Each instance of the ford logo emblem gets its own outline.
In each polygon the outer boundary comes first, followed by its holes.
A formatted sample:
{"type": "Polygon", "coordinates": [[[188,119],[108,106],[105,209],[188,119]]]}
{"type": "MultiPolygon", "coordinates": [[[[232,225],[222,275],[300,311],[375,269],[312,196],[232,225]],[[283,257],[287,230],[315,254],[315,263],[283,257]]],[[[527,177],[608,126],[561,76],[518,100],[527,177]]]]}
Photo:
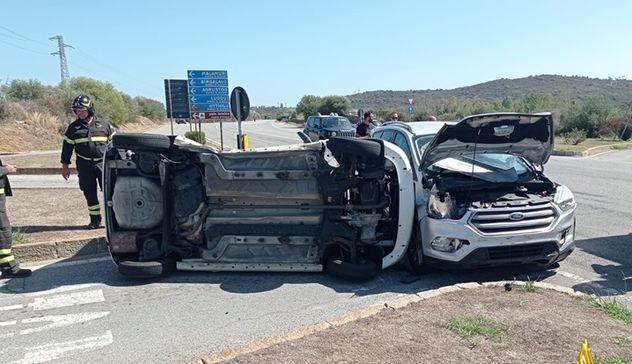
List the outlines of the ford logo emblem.
{"type": "Polygon", "coordinates": [[[515,212],[509,215],[509,219],[513,221],[520,221],[524,219],[525,217],[525,215],[523,213],[519,212],[515,212]]]}

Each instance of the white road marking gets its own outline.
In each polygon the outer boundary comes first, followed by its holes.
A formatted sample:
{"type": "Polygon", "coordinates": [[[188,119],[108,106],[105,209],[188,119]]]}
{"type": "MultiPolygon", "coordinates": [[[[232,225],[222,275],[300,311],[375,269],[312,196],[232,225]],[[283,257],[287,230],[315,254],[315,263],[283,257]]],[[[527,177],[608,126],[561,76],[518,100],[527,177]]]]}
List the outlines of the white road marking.
{"type": "Polygon", "coordinates": [[[13,310],[20,309],[24,307],[24,305],[18,304],[14,305],[0,307],[0,312],[3,311],[8,311],[13,310]]]}
{"type": "Polygon", "coordinates": [[[75,306],[93,303],[104,302],[105,300],[102,290],[93,290],[82,292],[75,292],[68,294],[60,295],[49,297],[36,297],[33,303],[29,303],[28,306],[33,308],[34,311],[44,310],[64,307],[75,306]]]}
{"type": "Polygon", "coordinates": [[[0,327],[7,326],[15,325],[17,324],[17,320],[13,320],[9,321],[6,321],[0,322],[0,327]]]}
{"type": "Polygon", "coordinates": [[[113,334],[108,330],[104,335],[89,337],[81,339],[63,342],[47,344],[44,345],[27,348],[23,358],[19,360],[11,362],[10,364],[30,364],[43,363],[49,361],[63,358],[66,354],[78,351],[85,352],[104,347],[113,343],[113,334]]]}
{"type": "Polygon", "coordinates": [[[563,276],[574,280],[580,283],[589,283],[590,281],[572,273],[558,270],[558,272],[557,273],[563,276]]]}
{"type": "Polygon", "coordinates": [[[47,290],[43,291],[28,293],[22,296],[40,296],[59,293],[88,288],[94,287],[99,284],[95,283],[90,283],[88,284],[84,284],[65,286],[61,286],[47,290]]]}
{"type": "Polygon", "coordinates": [[[24,335],[56,328],[64,327],[97,319],[107,316],[111,312],[86,312],[77,314],[57,315],[45,316],[41,317],[24,319],[20,323],[25,324],[44,322],[52,321],[52,323],[43,326],[21,330],[19,335],[24,335]]]}

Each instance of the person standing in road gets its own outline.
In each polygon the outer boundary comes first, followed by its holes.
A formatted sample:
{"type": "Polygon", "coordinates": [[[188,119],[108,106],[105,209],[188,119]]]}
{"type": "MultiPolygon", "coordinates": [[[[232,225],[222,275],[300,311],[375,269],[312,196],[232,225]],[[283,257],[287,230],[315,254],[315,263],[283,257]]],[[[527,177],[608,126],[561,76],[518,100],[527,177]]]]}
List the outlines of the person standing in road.
{"type": "Polygon", "coordinates": [[[30,276],[32,272],[28,269],[24,269],[20,268],[18,263],[12,253],[12,231],[6,208],[6,196],[12,196],[12,193],[7,174],[17,172],[17,167],[14,165],[3,166],[0,159],[0,279],[9,278],[22,278],[30,276]]]}
{"type": "Polygon", "coordinates": [[[356,137],[361,138],[369,138],[370,136],[370,132],[373,127],[373,113],[370,111],[366,111],[364,115],[363,121],[358,124],[356,128],[356,137]]]}
{"type": "Polygon", "coordinates": [[[94,229],[101,227],[101,210],[97,193],[97,183],[102,189],[102,163],[107,143],[111,140],[114,133],[109,123],[96,117],[94,103],[88,96],[80,95],[74,99],[71,107],[77,118],[68,127],[65,133],[61,155],[62,177],[67,180],[70,175],[69,165],[73,150],[76,155],[76,165],[79,181],[79,186],[83,193],[87,202],[90,221],[87,228],[94,229]]]}

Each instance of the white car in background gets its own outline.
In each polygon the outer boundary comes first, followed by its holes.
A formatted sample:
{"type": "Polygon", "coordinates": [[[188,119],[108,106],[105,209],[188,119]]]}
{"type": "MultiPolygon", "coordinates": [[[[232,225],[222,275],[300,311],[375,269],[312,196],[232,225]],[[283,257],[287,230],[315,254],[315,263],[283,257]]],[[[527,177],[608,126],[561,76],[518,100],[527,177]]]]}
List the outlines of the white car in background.
{"type": "Polygon", "coordinates": [[[405,153],[413,166],[415,190],[416,221],[408,251],[409,262],[415,270],[424,271],[429,266],[468,268],[520,264],[534,264],[549,266],[566,258],[574,248],[576,204],[572,192],[566,187],[552,181],[543,174],[543,167],[553,150],[553,121],[550,113],[521,114],[517,113],[495,113],[469,116],[458,122],[388,122],[374,130],[372,136],[398,145],[405,153]]]}

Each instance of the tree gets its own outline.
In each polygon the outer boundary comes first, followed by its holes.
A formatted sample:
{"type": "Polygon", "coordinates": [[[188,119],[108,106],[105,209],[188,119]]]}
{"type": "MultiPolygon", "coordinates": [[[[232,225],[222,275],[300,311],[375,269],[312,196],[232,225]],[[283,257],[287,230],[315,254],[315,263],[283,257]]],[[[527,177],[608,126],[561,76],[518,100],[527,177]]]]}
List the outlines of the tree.
{"type": "Polygon", "coordinates": [[[346,97],[342,96],[327,96],[322,98],[320,106],[319,105],[318,110],[321,114],[325,114],[336,113],[342,115],[346,114],[350,107],[350,102],[346,97]]]}
{"type": "Polygon", "coordinates": [[[84,77],[77,77],[68,81],[68,86],[76,95],[85,94],[93,98],[97,114],[101,117],[108,120],[117,126],[129,122],[132,117],[132,111],[123,94],[115,89],[112,84],[84,77]]]}
{"type": "Polygon", "coordinates": [[[316,114],[321,103],[321,98],[317,96],[311,95],[304,95],[296,106],[296,112],[303,114],[306,119],[310,115],[316,114]]]}
{"type": "Polygon", "coordinates": [[[44,86],[41,82],[37,80],[30,79],[28,80],[14,80],[8,85],[2,85],[2,91],[8,98],[18,100],[33,100],[42,98],[49,90],[50,92],[50,87],[44,86]]]}

